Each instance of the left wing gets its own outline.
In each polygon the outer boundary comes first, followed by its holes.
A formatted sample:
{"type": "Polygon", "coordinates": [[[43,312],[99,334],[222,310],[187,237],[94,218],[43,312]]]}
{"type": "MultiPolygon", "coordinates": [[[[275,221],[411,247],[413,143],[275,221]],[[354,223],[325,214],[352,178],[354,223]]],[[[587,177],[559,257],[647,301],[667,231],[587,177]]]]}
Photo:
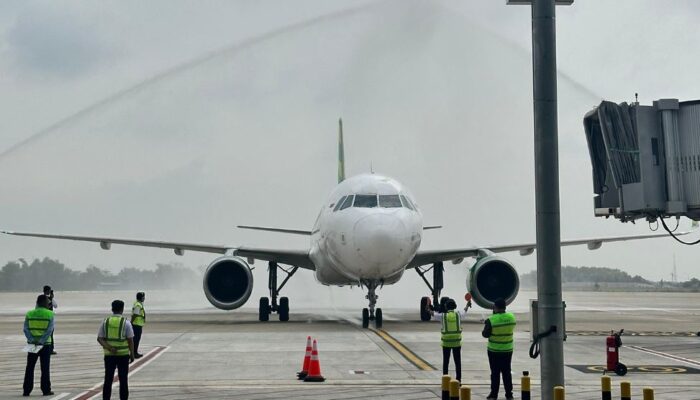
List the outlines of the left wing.
{"type": "MultiPolygon", "coordinates": [[[[528,255],[533,253],[536,248],[536,243],[527,243],[525,244],[518,244],[494,246],[482,246],[457,249],[453,249],[429,251],[418,251],[413,260],[408,264],[407,269],[414,268],[424,265],[431,264],[436,262],[453,261],[461,262],[462,258],[473,257],[478,257],[480,250],[487,250],[496,253],[519,251],[521,255],[528,255]]],[[[600,248],[604,243],[664,237],[668,237],[668,233],[658,233],[658,234],[596,238],[561,241],[561,246],[573,246],[586,244],[591,251],[600,248]]],[[[682,232],[674,235],[681,236],[691,232],[682,232]]]]}
{"type": "Polygon", "coordinates": [[[306,269],[315,270],[315,266],[309,257],[308,250],[291,250],[261,249],[249,247],[238,247],[222,245],[216,245],[189,243],[131,239],[53,234],[18,232],[0,230],[0,233],[11,235],[55,239],[68,240],[99,243],[102,249],[109,250],[113,244],[172,249],[178,255],[183,255],[185,251],[192,251],[222,254],[229,253],[250,259],[256,259],[268,261],[273,261],[306,269]]]}

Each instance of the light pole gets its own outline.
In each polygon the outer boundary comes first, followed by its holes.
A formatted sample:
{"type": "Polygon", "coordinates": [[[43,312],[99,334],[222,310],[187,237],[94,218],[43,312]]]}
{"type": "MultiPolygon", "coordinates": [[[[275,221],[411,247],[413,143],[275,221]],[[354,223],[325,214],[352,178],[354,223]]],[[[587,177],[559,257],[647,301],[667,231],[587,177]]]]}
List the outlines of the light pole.
{"type": "Polygon", "coordinates": [[[563,351],[564,329],[561,278],[560,224],[558,165],[557,81],[556,56],[556,34],[555,5],[571,5],[574,0],[507,0],[507,4],[526,4],[531,6],[532,18],[533,90],[534,121],[536,227],[538,314],[539,333],[546,331],[552,327],[556,327],[556,332],[541,339],[540,343],[541,355],[540,363],[541,383],[541,399],[551,400],[553,396],[553,387],[564,385],[564,364],[563,351]]]}

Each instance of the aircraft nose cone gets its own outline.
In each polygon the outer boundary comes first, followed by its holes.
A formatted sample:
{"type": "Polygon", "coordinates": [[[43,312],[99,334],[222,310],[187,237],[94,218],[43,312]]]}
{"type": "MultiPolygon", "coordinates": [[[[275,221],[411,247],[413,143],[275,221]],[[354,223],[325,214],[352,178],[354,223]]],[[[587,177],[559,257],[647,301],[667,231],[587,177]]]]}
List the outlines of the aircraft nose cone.
{"type": "Polygon", "coordinates": [[[407,229],[400,219],[391,215],[371,215],[365,217],[356,223],[354,230],[354,238],[356,250],[364,261],[372,265],[383,265],[395,262],[402,261],[407,250],[408,244],[407,237],[407,229]]]}

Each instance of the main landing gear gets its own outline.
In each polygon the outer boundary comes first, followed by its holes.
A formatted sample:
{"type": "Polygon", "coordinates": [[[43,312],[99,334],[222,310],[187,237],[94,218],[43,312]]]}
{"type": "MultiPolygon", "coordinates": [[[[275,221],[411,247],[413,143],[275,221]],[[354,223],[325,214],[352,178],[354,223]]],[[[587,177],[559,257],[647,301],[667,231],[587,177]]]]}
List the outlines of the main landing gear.
{"type": "Polygon", "coordinates": [[[431,309],[438,312],[444,312],[444,305],[446,298],[444,297],[438,301],[441,291],[444,287],[444,281],[443,277],[444,269],[442,262],[438,262],[424,269],[420,267],[416,267],[417,272],[431,291],[432,297],[422,297],[420,303],[420,315],[421,321],[429,321],[431,318],[431,309]],[[432,269],[432,286],[424,275],[432,269]]]}
{"type": "Polygon", "coordinates": [[[268,321],[271,313],[277,311],[280,321],[289,321],[289,299],[286,297],[279,298],[279,304],[278,301],[278,297],[279,293],[292,275],[297,271],[298,267],[293,267],[288,270],[284,269],[275,262],[268,262],[268,286],[272,300],[272,304],[270,304],[270,298],[261,296],[259,304],[259,321],[268,321]],[[287,274],[286,278],[282,281],[281,285],[277,286],[277,275],[278,269],[287,274]]]}
{"type": "Polygon", "coordinates": [[[375,308],[378,297],[376,294],[377,287],[380,286],[380,282],[376,281],[364,281],[362,284],[367,288],[368,292],[366,298],[369,302],[369,308],[364,308],[362,311],[362,328],[369,328],[370,319],[374,321],[376,329],[382,329],[383,317],[381,308],[375,308]]]}

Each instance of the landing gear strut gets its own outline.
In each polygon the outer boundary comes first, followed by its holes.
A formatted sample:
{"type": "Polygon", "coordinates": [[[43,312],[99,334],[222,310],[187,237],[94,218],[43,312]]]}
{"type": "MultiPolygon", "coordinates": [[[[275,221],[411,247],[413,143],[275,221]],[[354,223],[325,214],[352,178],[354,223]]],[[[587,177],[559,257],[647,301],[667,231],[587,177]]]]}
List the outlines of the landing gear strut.
{"type": "Polygon", "coordinates": [[[416,267],[416,271],[420,276],[431,291],[432,299],[428,297],[422,297],[420,304],[420,316],[422,321],[429,321],[431,317],[429,310],[430,304],[432,304],[432,309],[439,312],[444,312],[444,299],[439,299],[441,291],[444,287],[444,281],[443,277],[444,269],[442,262],[438,262],[424,269],[420,267],[416,267]],[[424,275],[432,269],[432,285],[424,275]]]}
{"type": "Polygon", "coordinates": [[[280,321],[289,321],[289,299],[286,297],[280,297],[278,303],[278,295],[289,279],[298,269],[298,267],[293,267],[288,270],[280,266],[275,262],[268,262],[268,286],[272,300],[271,305],[269,297],[261,297],[259,305],[259,321],[268,321],[269,317],[272,312],[277,312],[280,321]],[[278,269],[288,274],[279,286],[277,284],[277,277],[278,269]]]}
{"type": "Polygon", "coordinates": [[[380,282],[376,281],[366,281],[362,284],[367,288],[368,292],[366,298],[369,302],[369,308],[364,308],[362,311],[362,324],[363,328],[368,328],[370,319],[374,321],[376,329],[381,329],[383,322],[383,317],[381,308],[375,308],[378,297],[376,294],[377,287],[380,286],[380,282]]]}

